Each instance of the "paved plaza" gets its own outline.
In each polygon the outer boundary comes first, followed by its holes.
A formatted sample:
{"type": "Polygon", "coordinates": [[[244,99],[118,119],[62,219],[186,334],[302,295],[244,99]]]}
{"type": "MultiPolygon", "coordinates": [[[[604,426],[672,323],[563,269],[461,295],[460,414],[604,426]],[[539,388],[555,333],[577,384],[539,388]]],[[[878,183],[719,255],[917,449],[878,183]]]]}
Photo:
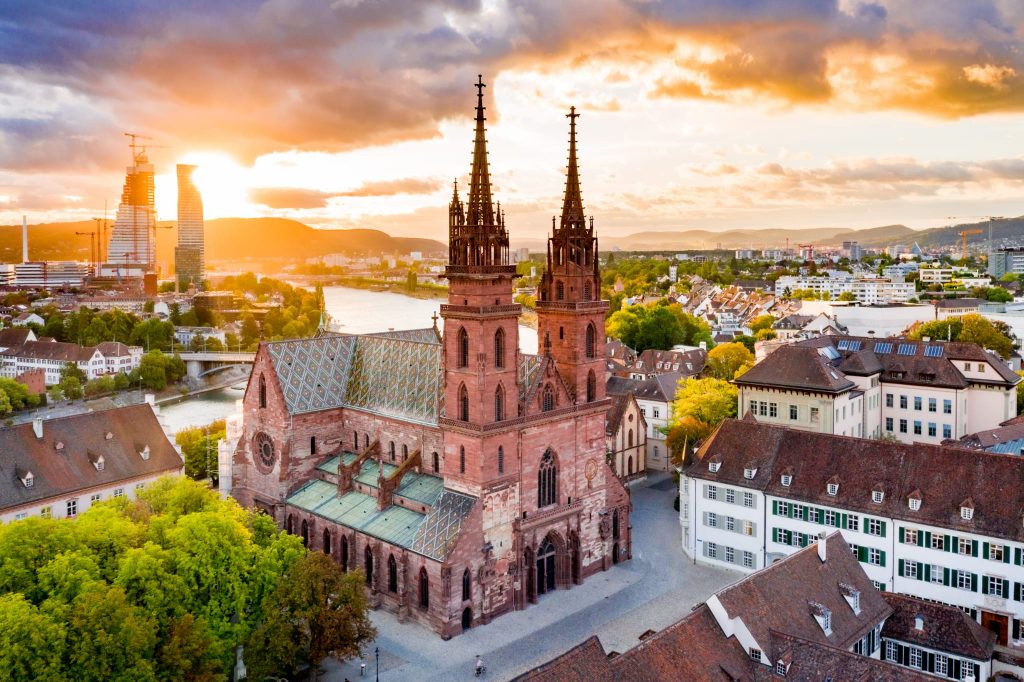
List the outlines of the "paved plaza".
{"type": "MultiPolygon", "coordinates": [[[[678,515],[673,506],[676,488],[669,476],[662,474],[632,484],[633,559],[587,579],[583,585],[549,594],[525,610],[513,612],[445,642],[429,630],[411,623],[400,623],[393,614],[377,610],[371,618],[379,633],[376,641],[367,647],[366,679],[375,679],[374,647],[380,647],[380,679],[385,681],[454,680],[472,678],[476,654],[481,655],[488,669],[487,680],[508,680],[597,634],[607,650],[622,651],[635,645],[646,630],[659,630],[686,615],[692,607],[741,576],[737,573],[694,565],[681,553],[678,515]]],[[[340,663],[330,661],[321,679],[338,682],[359,680],[359,660],[340,663]]]]}

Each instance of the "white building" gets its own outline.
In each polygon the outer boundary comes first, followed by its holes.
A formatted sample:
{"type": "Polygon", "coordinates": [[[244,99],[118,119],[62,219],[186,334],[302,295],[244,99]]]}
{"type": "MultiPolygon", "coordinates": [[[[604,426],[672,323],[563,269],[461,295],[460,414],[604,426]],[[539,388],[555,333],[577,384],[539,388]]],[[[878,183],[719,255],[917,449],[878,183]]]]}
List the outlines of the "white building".
{"type": "Polygon", "coordinates": [[[908,445],[874,440],[860,440],[779,427],[747,419],[725,421],[680,476],[683,551],[697,562],[749,572],[763,567],[812,543],[819,533],[840,530],[876,587],[960,607],[998,635],[1000,644],[1024,654],[1021,624],[1024,614],[1024,490],[1024,457],[930,445],[908,445]]]}
{"type": "Polygon", "coordinates": [[[118,497],[134,498],[141,489],[163,476],[177,476],[182,474],[182,460],[163,431],[150,404],[141,404],[127,407],[32,422],[0,429],[0,449],[4,454],[4,467],[10,474],[0,493],[0,522],[8,522],[34,516],[49,518],[73,518],[97,502],[118,497]]]}
{"type": "Polygon", "coordinates": [[[82,287],[93,271],[89,263],[73,261],[47,261],[45,262],[28,262],[15,264],[13,286],[23,288],[82,287]]]}
{"type": "Polygon", "coordinates": [[[664,429],[671,420],[672,409],[677,385],[684,376],[676,372],[668,372],[642,379],[627,379],[615,376],[609,377],[606,386],[606,391],[609,396],[623,395],[632,391],[646,424],[646,466],[648,470],[669,471],[669,456],[664,429]]]}
{"type": "Polygon", "coordinates": [[[883,435],[909,443],[936,443],[993,428],[1016,415],[1016,386],[1021,380],[998,356],[971,343],[917,342],[904,339],[875,339],[845,336],[822,336],[778,348],[735,381],[739,389],[738,414],[752,413],[757,419],[798,429],[858,437],[877,438],[883,435]]]}
{"type": "Polygon", "coordinates": [[[105,375],[131,371],[140,364],[142,353],[142,347],[130,347],[117,342],[106,342],[94,347],[61,342],[32,340],[5,348],[0,352],[0,377],[15,378],[26,372],[37,369],[44,371],[46,385],[51,386],[60,382],[62,368],[69,363],[76,365],[89,380],[105,375]]]}
{"type": "Polygon", "coordinates": [[[832,300],[838,300],[843,293],[851,293],[858,302],[871,305],[907,302],[916,295],[914,283],[895,282],[885,278],[854,278],[850,276],[841,277],[791,276],[781,276],[776,280],[775,293],[777,297],[785,297],[797,290],[810,290],[819,295],[828,294],[832,300]]]}

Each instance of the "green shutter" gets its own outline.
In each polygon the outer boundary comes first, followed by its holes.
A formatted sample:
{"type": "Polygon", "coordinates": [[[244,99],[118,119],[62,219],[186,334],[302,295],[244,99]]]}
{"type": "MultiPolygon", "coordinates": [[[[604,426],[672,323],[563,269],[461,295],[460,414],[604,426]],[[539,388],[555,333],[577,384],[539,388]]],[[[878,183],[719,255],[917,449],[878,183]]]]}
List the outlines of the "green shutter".
{"type": "Polygon", "coordinates": [[[905,559],[899,559],[898,564],[898,575],[902,577],[905,575],[905,559]]]}
{"type": "Polygon", "coordinates": [[[772,530],[772,540],[773,542],[777,542],[777,537],[778,529],[773,527],[772,530]]]}
{"type": "Polygon", "coordinates": [[[1021,583],[1015,581],[1014,586],[1014,600],[1021,601],[1021,583]]]}
{"type": "Polygon", "coordinates": [[[989,559],[989,544],[990,543],[986,542],[982,544],[982,555],[984,559],[989,559]]]}
{"type": "MultiPolygon", "coordinates": [[[[982,593],[988,595],[989,580],[988,576],[982,576],[982,593]]],[[[972,584],[973,586],[973,579],[972,584]]]]}
{"type": "Polygon", "coordinates": [[[1022,548],[1018,547],[1019,548],[1015,548],[1015,565],[1024,565],[1024,562],[1022,562],[1022,548]]]}
{"type": "Polygon", "coordinates": [[[932,540],[932,534],[929,530],[929,532],[923,532],[924,538],[924,546],[930,548],[932,540]]]}
{"type": "Polygon", "coordinates": [[[773,499],[772,504],[772,511],[773,515],[778,515],[778,501],[773,499]]]}
{"type": "Polygon", "coordinates": [[[867,547],[860,546],[857,551],[858,561],[863,562],[867,562],[867,547]]]}
{"type": "Polygon", "coordinates": [[[883,521],[880,522],[881,537],[886,537],[886,530],[887,522],[883,521]]]}
{"type": "Polygon", "coordinates": [[[1004,580],[1002,586],[1002,596],[1004,599],[1008,598],[1009,592],[1009,581],[1004,580]]]}
{"type": "Polygon", "coordinates": [[[971,540],[972,552],[972,557],[978,557],[979,553],[979,544],[977,540],[971,540]]]}
{"type": "Polygon", "coordinates": [[[977,575],[972,573],[971,575],[970,573],[971,581],[970,580],[971,587],[971,591],[976,592],[977,592],[977,575]]]}
{"type": "Polygon", "coordinates": [[[919,573],[919,579],[929,583],[931,579],[931,564],[924,563],[919,573]]]}
{"type": "Polygon", "coordinates": [[[950,576],[950,569],[947,567],[943,567],[943,584],[947,586],[951,585],[950,576]]]}
{"type": "Polygon", "coordinates": [[[899,541],[901,544],[904,543],[905,539],[905,529],[904,527],[900,527],[898,533],[899,541]]]}
{"type": "Polygon", "coordinates": [[[881,551],[879,552],[880,556],[880,566],[885,567],[886,565],[886,553],[885,551],[881,551]]]}
{"type": "Polygon", "coordinates": [[[810,508],[805,505],[801,507],[802,519],[805,521],[809,521],[810,513],[809,515],[810,508]]]}
{"type": "Polygon", "coordinates": [[[948,535],[943,535],[943,547],[944,551],[948,552],[952,551],[951,549],[952,541],[951,543],[952,538],[948,535]]]}
{"type": "Polygon", "coordinates": [[[925,546],[925,537],[926,533],[922,530],[918,530],[917,537],[917,544],[920,548],[925,546]]]}
{"type": "Polygon", "coordinates": [[[1005,563],[1009,563],[1010,557],[1010,547],[1008,546],[1004,546],[1003,549],[1003,562],[1005,563]]]}

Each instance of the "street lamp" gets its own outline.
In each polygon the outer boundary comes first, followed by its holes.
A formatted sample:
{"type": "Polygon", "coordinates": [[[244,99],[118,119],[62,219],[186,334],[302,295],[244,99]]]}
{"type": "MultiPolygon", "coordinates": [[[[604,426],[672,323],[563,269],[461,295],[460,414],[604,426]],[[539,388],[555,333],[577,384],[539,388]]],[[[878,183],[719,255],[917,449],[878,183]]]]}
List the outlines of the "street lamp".
{"type": "Polygon", "coordinates": [[[376,672],[376,682],[379,682],[379,647],[375,647],[376,672]]]}

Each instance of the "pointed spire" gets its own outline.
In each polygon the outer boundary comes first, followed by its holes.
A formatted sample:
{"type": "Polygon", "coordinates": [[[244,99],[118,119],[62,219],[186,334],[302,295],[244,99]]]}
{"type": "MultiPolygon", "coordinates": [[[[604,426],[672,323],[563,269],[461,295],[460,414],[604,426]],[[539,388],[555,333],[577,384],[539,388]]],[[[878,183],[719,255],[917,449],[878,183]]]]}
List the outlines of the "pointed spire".
{"type": "Polygon", "coordinates": [[[470,187],[469,202],[467,213],[467,223],[472,226],[479,225],[494,225],[494,217],[489,174],[484,121],[483,90],[486,86],[482,80],[482,75],[478,75],[478,82],[474,85],[478,90],[476,112],[476,125],[470,187]]]}
{"type": "Polygon", "coordinates": [[[563,206],[561,217],[561,229],[574,226],[585,227],[584,211],[579,180],[576,147],[576,120],[579,116],[575,110],[575,106],[570,106],[570,113],[565,116],[570,119],[569,157],[563,206]]]}

